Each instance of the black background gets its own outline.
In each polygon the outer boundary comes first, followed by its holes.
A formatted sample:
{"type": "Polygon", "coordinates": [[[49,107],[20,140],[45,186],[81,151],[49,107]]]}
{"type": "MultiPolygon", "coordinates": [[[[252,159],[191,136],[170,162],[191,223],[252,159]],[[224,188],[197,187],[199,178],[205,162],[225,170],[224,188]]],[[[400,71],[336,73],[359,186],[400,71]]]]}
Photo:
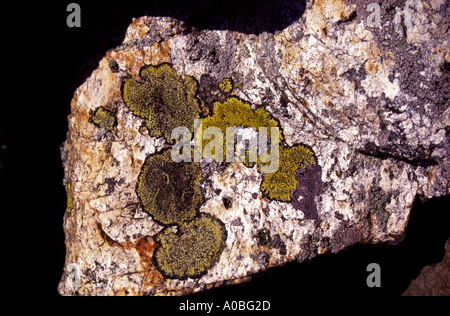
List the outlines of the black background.
{"type": "MultiPolygon", "coordinates": [[[[58,297],[57,286],[63,270],[65,252],[63,228],[63,216],[66,205],[66,195],[62,181],[63,172],[59,148],[66,138],[70,101],[74,92],[97,66],[107,50],[119,45],[132,18],[147,14],[167,16],[189,20],[194,26],[211,29],[225,28],[224,24],[233,29],[248,33],[272,32],[286,27],[290,19],[276,22],[278,12],[271,17],[257,15],[251,5],[239,14],[231,14],[234,3],[223,8],[213,6],[211,0],[203,7],[196,2],[199,8],[196,14],[185,14],[185,7],[172,1],[157,2],[109,1],[75,1],[81,5],[81,28],[68,28],[66,22],[68,0],[55,3],[12,4],[7,12],[12,19],[2,22],[6,34],[3,40],[8,52],[4,60],[3,74],[8,82],[3,89],[3,103],[0,108],[0,209],[5,216],[2,222],[6,255],[3,259],[11,273],[12,279],[7,285],[31,296],[58,297]],[[216,12],[216,18],[210,18],[212,12],[216,12]]],[[[245,284],[219,288],[192,295],[178,300],[219,301],[235,299],[266,299],[271,301],[273,309],[292,304],[304,298],[323,298],[349,295],[366,297],[400,295],[424,266],[441,261],[443,257],[445,240],[449,237],[449,196],[422,203],[417,199],[412,210],[404,242],[397,246],[377,245],[356,245],[336,255],[327,254],[303,263],[291,263],[283,267],[271,269],[245,284]],[[366,283],[366,267],[371,261],[381,265],[382,288],[367,288],[366,283]]],[[[293,21],[303,12],[289,12],[293,21]]],[[[270,1],[261,1],[266,5],[271,5],[270,1]]]]}

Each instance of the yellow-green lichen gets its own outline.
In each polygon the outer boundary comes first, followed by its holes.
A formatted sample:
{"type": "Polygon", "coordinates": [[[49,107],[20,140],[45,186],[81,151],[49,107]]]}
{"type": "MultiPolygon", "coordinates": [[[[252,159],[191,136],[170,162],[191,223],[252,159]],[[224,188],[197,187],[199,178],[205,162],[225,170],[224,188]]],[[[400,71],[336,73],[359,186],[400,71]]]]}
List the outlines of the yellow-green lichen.
{"type": "Polygon", "coordinates": [[[73,201],[72,194],[71,185],[69,182],[66,186],[67,204],[67,209],[70,213],[72,211],[73,207],[73,201]]]}
{"type": "Polygon", "coordinates": [[[219,127],[225,135],[226,131],[226,127],[240,126],[245,127],[254,127],[257,131],[259,127],[278,127],[278,122],[272,118],[268,112],[261,108],[257,108],[254,112],[251,108],[249,104],[237,98],[229,98],[225,103],[215,102],[214,105],[214,115],[206,118],[202,121],[203,129],[204,130],[208,127],[219,127]]]}
{"type": "Polygon", "coordinates": [[[101,127],[103,127],[109,132],[113,131],[116,121],[115,115],[110,111],[101,106],[95,110],[93,114],[88,121],[95,125],[101,127]]]}
{"type": "Polygon", "coordinates": [[[228,93],[232,91],[233,87],[233,83],[231,79],[227,78],[226,78],[222,80],[222,81],[219,85],[220,90],[223,92],[228,93]]]}
{"type": "Polygon", "coordinates": [[[127,78],[123,80],[122,89],[123,99],[127,107],[137,116],[143,118],[151,136],[162,137],[170,144],[174,144],[171,138],[171,133],[173,129],[180,126],[184,126],[193,131],[194,119],[199,118],[200,114],[199,102],[196,97],[197,89],[197,83],[193,77],[187,76],[183,78],[177,74],[170,64],[162,64],[158,66],[146,66],[140,69],[140,81],[133,78],[127,78]]]}
{"type": "MultiPolygon", "coordinates": [[[[143,209],[157,222],[166,227],[154,238],[158,244],[153,255],[156,267],[165,277],[178,279],[197,278],[203,275],[218,261],[225,246],[227,232],[223,223],[214,216],[198,212],[204,200],[199,184],[202,178],[199,162],[176,162],[172,159],[171,148],[176,146],[169,146],[167,150],[157,154],[148,156],[142,167],[136,187],[136,191],[143,209]]],[[[233,127],[251,128],[260,133],[264,133],[261,127],[266,128],[266,141],[271,144],[270,161],[259,155],[255,161],[260,171],[264,173],[261,189],[268,198],[283,201],[291,201],[291,195],[297,184],[296,173],[298,169],[305,168],[316,163],[313,152],[300,144],[290,148],[283,144],[283,137],[278,123],[268,112],[261,108],[253,110],[249,104],[236,98],[231,98],[222,103],[214,102],[213,115],[201,120],[201,126],[194,135],[196,147],[195,154],[200,147],[203,153],[209,144],[196,136],[199,130],[203,136],[207,128],[212,127],[220,129],[227,140],[223,144],[223,154],[227,153],[227,143],[233,135],[227,135],[233,127]],[[275,159],[277,170],[266,174],[262,169],[273,162],[275,159]]],[[[162,137],[171,145],[175,142],[170,137],[176,127],[186,127],[194,133],[194,121],[200,117],[199,103],[196,97],[197,89],[197,82],[191,77],[180,77],[170,65],[163,64],[158,66],[148,66],[141,68],[139,81],[129,77],[123,80],[122,89],[123,100],[133,114],[142,118],[151,136],[162,137]]],[[[229,79],[224,79],[218,86],[225,95],[233,90],[233,82],[229,79]]],[[[243,162],[248,166],[252,166],[249,160],[250,152],[246,150],[247,160],[243,162]]],[[[217,148],[222,148],[222,142],[217,146],[210,146],[212,155],[217,148]]]]}
{"type": "MultiPolygon", "coordinates": [[[[297,187],[297,181],[295,176],[298,169],[303,169],[316,163],[313,151],[304,146],[300,145],[289,147],[281,144],[283,137],[281,131],[279,133],[279,156],[271,155],[272,159],[275,159],[278,167],[275,172],[264,173],[263,180],[261,186],[261,190],[271,199],[287,202],[291,202],[291,192],[297,187]]],[[[202,120],[202,129],[203,131],[210,127],[219,127],[225,136],[227,127],[251,127],[258,131],[261,126],[267,128],[267,135],[273,145],[277,141],[271,138],[270,129],[279,127],[278,122],[272,118],[268,112],[261,108],[252,110],[249,104],[236,98],[230,98],[225,103],[216,102],[214,105],[214,115],[202,120]]],[[[258,155],[256,162],[260,168],[274,163],[274,161],[262,161],[258,155]]],[[[244,164],[249,167],[253,167],[253,163],[249,159],[249,151],[247,149],[244,164]]],[[[226,153],[226,143],[222,152],[226,153]]]]}
{"type": "Polygon", "coordinates": [[[164,225],[180,224],[183,222],[192,220],[196,215],[203,201],[203,196],[198,185],[202,178],[201,171],[199,163],[193,163],[181,162],[177,163],[172,160],[170,150],[166,150],[163,154],[148,156],[141,170],[136,188],[137,195],[140,199],[144,211],[150,214],[154,220],[164,225]]]}
{"type": "Polygon", "coordinates": [[[218,219],[206,213],[202,213],[196,218],[189,222],[185,222],[178,226],[175,231],[170,227],[166,228],[157,235],[155,239],[159,245],[156,249],[154,255],[155,264],[158,270],[166,277],[172,279],[198,278],[207,272],[219,259],[225,245],[227,234],[224,224],[218,219]]]}
{"type": "MultiPolygon", "coordinates": [[[[220,129],[225,136],[227,132],[227,127],[253,127],[257,131],[259,131],[259,127],[266,127],[270,131],[270,127],[278,127],[278,122],[272,118],[268,112],[261,108],[256,109],[255,111],[251,109],[250,104],[247,103],[237,98],[229,98],[225,103],[215,102],[214,105],[214,112],[213,116],[208,117],[202,120],[202,135],[206,129],[210,127],[216,127],[220,129]]],[[[223,153],[226,153],[226,141],[224,143],[223,153]]],[[[282,139],[282,135],[280,131],[279,136],[280,142],[282,139]]],[[[203,149],[206,143],[202,142],[203,149]]]]}
{"type": "Polygon", "coordinates": [[[303,169],[316,163],[316,162],[313,152],[309,149],[300,145],[290,147],[280,146],[279,151],[279,166],[277,171],[273,173],[267,173],[263,175],[263,181],[261,185],[261,189],[269,198],[285,202],[291,202],[291,192],[297,187],[296,172],[299,169],[303,169]]]}

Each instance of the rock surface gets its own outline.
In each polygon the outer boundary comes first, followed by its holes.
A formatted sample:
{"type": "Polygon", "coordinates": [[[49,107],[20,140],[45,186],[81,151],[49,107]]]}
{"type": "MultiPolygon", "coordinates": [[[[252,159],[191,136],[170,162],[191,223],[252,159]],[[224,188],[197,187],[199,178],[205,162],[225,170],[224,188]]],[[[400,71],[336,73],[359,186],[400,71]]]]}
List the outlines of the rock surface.
{"type": "Polygon", "coordinates": [[[450,238],[445,245],[445,252],[443,262],[424,267],[416,279],[412,281],[409,286],[402,295],[405,296],[450,296],[450,238]]]}
{"type": "Polygon", "coordinates": [[[222,28],[201,30],[175,18],[146,16],[132,20],[122,45],[107,52],[98,67],[74,95],[68,120],[69,132],[61,150],[64,166],[68,205],[64,219],[66,243],[66,266],[58,290],[62,295],[182,295],[222,285],[245,281],[253,274],[294,260],[303,261],[328,252],[337,252],[356,243],[401,242],[415,195],[425,198],[449,194],[449,138],[450,126],[448,101],[450,62],[448,27],[449,17],[446,1],[434,0],[384,1],[381,6],[381,20],[379,26],[370,26],[371,12],[366,10],[371,1],[345,0],[299,2],[300,17],[279,31],[254,33],[222,28]],[[166,279],[155,265],[153,255],[157,246],[155,236],[168,227],[156,222],[144,211],[136,192],[139,175],[147,157],[158,154],[169,146],[163,138],[151,137],[142,118],[132,113],[123,100],[122,85],[125,77],[141,81],[140,70],[147,65],[156,66],[168,62],[181,78],[194,77],[198,85],[197,97],[204,116],[213,110],[213,102],[235,97],[267,112],[278,122],[284,136],[285,146],[300,144],[313,151],[318,164],[296,173],[297,187],[291,195],[292,202],[273,201],[261,192],[262,175],[256,167],[251,168],[239,162],[226,164],[202,162],[202,181],[200,185],[204,200],[198,212],[209,214],[223,222],[227,233],[224,248],[217,262],[203,275],[194,279],[166,279]]]}

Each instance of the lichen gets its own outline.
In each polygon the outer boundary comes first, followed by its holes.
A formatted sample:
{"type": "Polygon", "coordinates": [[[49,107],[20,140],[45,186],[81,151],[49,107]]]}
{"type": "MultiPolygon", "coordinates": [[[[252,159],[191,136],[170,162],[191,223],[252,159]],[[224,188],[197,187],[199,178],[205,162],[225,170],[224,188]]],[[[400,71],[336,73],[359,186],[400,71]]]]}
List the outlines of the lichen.
{"type": "Polygon", "coordinates": [[[226,127],[240,126],[243,127],[252,127],[257,130],[261,127],[278,127],[278,122],[272,118],[268,112],[261,108],[257,108],[254,112],[249,104],[237,98],[232,97],[223,103],[217,102],[214,103],[214,112],[212,116],[205,118],[202,122],[203,131],[204,130],[209,127],[219,127],[225,135],[226,131],[226,127]]]}
{"type": "Polygon", "coordinates": [[[73,207],[73,203],[72,192],[71,185],[69,182],[66,186],[67,204],[67,209],[70,213],[72,211],[73,207]]]}
{"type": "Polygon", "coordinates": [[[271,237],[270,232],[268,229],[264,228],[257,231],[256,236],[257,239],[259,244],[264,246],[269,245],[271,241],[271,237]]]}
{"type": "Polygon", "coordinates": [[[371,212],[374,216],[382,230],[386,232],[387,230],[389,219],[391,215],[386,206],[388,205],[392,198],[391,194],[388,193],[382,190],[382,188],[375,184],[373,184],[369,191],[370,201],[370,205],[372,209],[371,212]]]}
{"type": "MultiPolygon", "coordinates": [[[[279,147],[279,156],[274,158],[278,160],[278,169],[274,172],[264,174],[261,189],[270,199],[286,202],[291,202],[291,192],[297,187],[296,172],[299,169],[303,169],[309,166],[316,164],[314,154],[311,149],[301,145],[290,147],[281,143],[279,147]]],[[[236,98],[230,98],[225,103],[216,102],[214,105],[214,114],[202,121],[202,129],[203,131],[210,127],[219,127],[225,136],[226,128],[235,126],[240,127],[251,127],[258,131],[260,127],[266,127],[268,132],[273,127],[279,127],[278,123],[267,111],[262,108],[252,110],[250,104],[236,98]]],[[[253,167],[253,163],[249,161],[249,151],[247,149],[244,164],[248,167],[253,167]]],[[[257,161],[258,167],[268,164],[270,162],[264,162],[258,157],[257,161]]],[[[284,140],[280,129],[279,136],[280,143],[284,140]]],[[[270,140],[270,132],[266,135],[270,140]]],[[[223,152],[226,152],[225,143],[223,152]]],[[[272,144],[275,141],[271,140],[272,144]]]]}
{"type": "MultiPolygon", "coordinates": [[[[198,212],[204,200],[199,184],[203,178],[199,162],[174,161],[171,154],[173,142],[171,138],[172,131],[177,127],[186,127],[194,133],[194,121],[200,117],[199,101],[196,99],[197,83],[192,77],[180,78],[168,63],[157,66],[145,66],[140,71],[140,80],[125,78],[122,85],[123,100],[134,115],[143,118],[150,135],[156,137],[164,137],[169,145],[165,151],[147,157],[141,169],[136,187],[136,191],[143,209],[157,222],[165,227],[154,239],[158,243],[153,256],[157,268],[165,277],[178,279],[197,278],[203,275],[218,261],[225,246],[227,232],[223,223],[214,216],[198,212]]],[[[250,104],[236,98],[230,98],[223,102],[214,102],[213,114],[201,121],[201,134],[209,127],[219,128],[225,136],[229,127],[253,128],[258,133],[262,127],[267,128],[266,140],[270,146],[269,152],[273,153],[274,144],[279,144],[284,140],[277,121],[263,108],[252,109],[250,104]],[[276,128],[274,133],[268,132],[276,128]]],[[[261,189],[269,198],[284,201],[290,201],[291,192],[297,187],[296,171],[316,163],[313,152],[304,146],[298,145],[291,147],[281,144],[279,148],[279,155],[269,156],[279,164],[277,171],[264,175],[261,189]]],[[[223,93],[229,93],[233,87],[232,79],[225,79],[219,86],[223,93]]],[[[260,170],[270,162],[259,157],[255,162],[260,170]]],[[[198,137],[194,142],[203,149],[206,144],[198,137]]],[[[250,153],[247,148],[245,164],[249,167],[253,166],[248,157],[250,153]]],[[[226,153],[226,142],[224,142],[224,153],[226,153]]],[[[266,242],[263,237],[262,243],[266,242]]]]}
{"type": "MultiPolygon", "coordinates": [[[[227,132],[227,127],[245,127],[243,128],[251,127],[258,131],[260,127],[266,127],[269,131],[271,127],[278,127],[278,122],[269,116],[271,115],[263,109],[259,108],[254,111],[251,109],[251,105],[237,98],[232,97],[228,99],[225,103],[214,102],[213,115],[202,120],[202,128],[203,132],[210,127],[216,127],[220,129],[225,136],[227,132]]],[[[223,153],[226,154],[226,142],[224,142],[223,153]]],[[[282,135],[280,131],[279,136],[280,142],[282,139],[282,135]]],[[[247,156],[245,160],[249,165],[250,163],[247,156]]],[[[202,142],[203,149],[206,142],[202,142]]]]}
{"type": "Polygon", "coordinates": [[[89,120],[89,122],[99,127],[103,127],[109,132],[113,131],[114,127],[116,124],[116,119],[114,114],[110,111],[101,106],[96,109],[92,115],[89,120]]]}
{"type": "Polygon", "coordinates": [[[155,264],[158,270],[167,278],[176,279],[197,278],[205,274],[220,258],[222,252],[226,245],[227,232],[223,223],[218,219],[206,213],[203,213],[192,221],[183,223],[177,227],[177,232],[173,231],[172,227],[168,227],[155,236],[155,240],[160,245],[156,249],[154,255],[155,264]]]}
{"type": "Polygon", "coordinates": [[[158,66],[146,66],[140,69],[140,81],[133,78],[124,78],[122,85],[122,91],[124,103],[131,110],[133,114],[144,119],[150,135],[156,137],[163,137],[169,144],[173,144],[171,137],[171,133],[173,129],[180,126],[184,126],[193,131],[194,119],[199,118],[200,114],[199,102],[196,97],[197,89],[198,84],[194,78],[189,76],[182,77],[178,75],[171,65],[165,63],[158,66]]]}
{"type": "Polygon", "coordinates": [[[231,79],[227,78],[226,78],[222,80],[222,81],[219,85],[220,90],[225,93],[228,93],[232,91],[233,87],[233,83],[231,79]]]}
{"type": "Polygon", "coordinates": [[[138,180],[136,191],[143,207],[143,210],[152,216],[154,220],[164,225],[180,224],[186,221],[192,220],[196,215],[203,201],[203,196],[198,185],[202,178],[201,171],[199,163],[174,162],[171,157],[170,150],[167,150],[161,154],[152,155],[147,158],[142,167],[138,180]]]}
{"type": "Polygon", "coordinates": [[[263,181],[261,185],[261,190],[271,199],[287,202],[291,201],[291,192],[296,189],[297,186],[296,173],[298,169],[303,169],[309,166],[316,164],[316,161],[313,152],[308,148],[301,145],[290,147],[280,146],[279,151],[279,167],[277,171],[273,173],[268,173],[263,175],[263,181]]]}

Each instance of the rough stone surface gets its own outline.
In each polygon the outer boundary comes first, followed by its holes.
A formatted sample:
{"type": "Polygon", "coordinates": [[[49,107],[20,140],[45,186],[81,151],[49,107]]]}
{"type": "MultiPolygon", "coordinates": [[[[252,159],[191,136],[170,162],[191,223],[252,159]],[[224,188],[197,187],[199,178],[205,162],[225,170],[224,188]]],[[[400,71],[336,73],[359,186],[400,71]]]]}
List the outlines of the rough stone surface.
{"type": "Polygon", "coordinates": [[[442,262],[425,267],[416,279],[412,281],[409,286],[402,295],[407,296],[450,296],[450,239],[448,239],[445,245],[445,251],[444,258],[442,262]]]}
{"type": "Polygon", "coordinates": [[[246,33],[230,28],[196,29],[177,19],[168,17],[143,17],[134,19],[128,29],[122,45],[109,51],[89,78],[76,91],[72,100],[67,139],[61,149],[69,204],[64,219],[66,243],[66,266],[58,290],[62,295],[182,295],[226,284],[245,281],[253,274],[294,260],[303,261],[327,252],[337,252],[356,243],[397,243],[401,241],[413,201],[417,195],[425,199],[449,194],[449,69],[448,2],[437,0],[384,1],[381,5],[381,22],[379,28],[366,25],[370,14],[366,9],[371,1],[359,0],[307,1],[303,14],[280,30],[246,33]],[[147,157],[159,153],[168,146],[164,139],[150,136],[143,119],[134,115],[125,105],[120,91],[125,77],[139,80],[139,70],[146,65],[158,65],[170,62],[178,75],[195,77],[199,85],[197,94],[204,114],[210,112],[214,101],[222,102],[232,95],[266,110],[278,121],[287,145],[304,144],[315,153],[318,165],[297,173],[298,184],[292,195],[294,202],[283,202],[267,199],[261,192],[262,175],[256,167],[250,168],[239,162],[224,164],[202,162],[202,190],[205,200],[198,211],[216,217],[226,226],[227,238],[218,262],[199,278],[182,280],[165,278],[154,265],[155,236],[165,228],[143,211],[135,189],[141,169],[147,157]],[[100,107],[115,115],[114,125],[102,126],[92,123],[92,114],[100,107]],[[221,90],[220,83],[230,78],[234,89],[221,90]]]}

